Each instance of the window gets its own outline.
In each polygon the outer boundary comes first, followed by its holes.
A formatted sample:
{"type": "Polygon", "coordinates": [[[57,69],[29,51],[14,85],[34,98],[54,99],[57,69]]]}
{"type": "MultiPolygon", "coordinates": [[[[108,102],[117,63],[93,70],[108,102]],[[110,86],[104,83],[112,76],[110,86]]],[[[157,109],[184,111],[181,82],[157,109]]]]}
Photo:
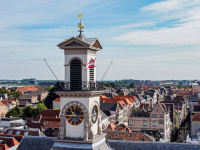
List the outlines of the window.
{"type": "Polygon", "coordinates": [[[130,132],[129,137],[132,137],[133,133],[131,133],[130,132]]]}
{"type": "Polygon", "coordinates": [[[154,118],[158,118],[158,115],[156,114],[152,114],[151,117],[154,118]]]}
{"type": "Polygon", "coordinates": [[[147,121],[145,119],[143,122],[143,126],[147,126],[147,121]]]}
{"type": "Polygon", "coordinates": [[[160,132],[164,132],[164,129],[160,129],[160,132]]]}
{"type": "Polygon", "coordinates": [[[9,134],[11,134],[13,130],[9,130],[8,133],[9,134]]]}
{"type": "Polygon", "coordinates": [[[118,136],[118,132],[115,132],[115,136],[118,136]]]}
{"type": "Polygon", "coordinates": [[[159,118],[164,118],[164,115],[159,115],[159,118]]]}
{"type": "Polygon", "coordinates": [[[30,132],[26,132],[25,131],[24,136],[28,136],[28,133],[30,132]]]}
{"type": "Polygon", "coordinates": [[[129,125],[132,126],[133,125],[133,121],[132,120],[128,120],[129,125]]]}
{"type": "Polygon", "coordinates": [[[159,121],[159,124],[164,124],[164,121],[159,121]]]}
{"type": "Polygon", "coordinates": [[[156,121],[153,121],[153,127],[156,127],[156,121]]]}
{"type": "Polygon", "coordinates": [[[21,131],[16,131],[16,135],[19,135],[21,131]]]}

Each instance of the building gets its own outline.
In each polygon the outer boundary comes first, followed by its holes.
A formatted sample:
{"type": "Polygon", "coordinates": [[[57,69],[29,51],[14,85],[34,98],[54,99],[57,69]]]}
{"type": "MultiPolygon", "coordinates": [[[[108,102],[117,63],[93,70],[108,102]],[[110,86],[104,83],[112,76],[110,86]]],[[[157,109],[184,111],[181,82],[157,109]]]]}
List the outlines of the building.
{"type": "Polygon", "coordinates": [[[38,97],[37,95],[22,95],[20,96],[18,102],[19,100],[19,105],[22,106],[24,106],[28,103],[35,103],[39,102],[38,97]]]}
{"type": "Polygon", "coordinates": [[[5,117],[5,116],[8,111],[7,104],[0,101],[0,116],[1,118],[5,117]]]}
{"type": "Polygon", "coordinates": [[[154,130],[156,130],[160,131],[161,134],[165,141],[168,142],[170,141],[170,120],[168,111],[165,105],[163,104],[157,103],[152,110],[153,111],[137,110],[138,109],[133,110],[131,115],[128,118],[128,128],[129,128],[133,131],[154,130]]]}
{"type": "Polygon", "coordinates": [[[28,92],[27,95],[37,96],[37,100],[40,102],[42,102],[42,100],[46,98],[48,94],[48,91],[30,91],[32,92],[28,92]]]}
{"type": "Polygon", "coordinates": [[[56,108],[60,108],[60,98],[56,98],[53,102],[53,108],[55,111],[56,108]]]}
{"type": "Polygon", "coordinates": [[[12,128],[23,129],[25,127],[26,123],[22,118],[16,117],[12,117],[8,118],[3,118],[2,117],[0,126],[6,128],[12,128]]]}
{"type": "Polygon", "coordinates": [[[198,130],[200,127],[200,113],[198,113],[200,112],[196,113],[192,116],[191,121],[191,130],[190,128],[191,132],[191,135],[192,139],[197,139],[197,134],[198,130]]]}

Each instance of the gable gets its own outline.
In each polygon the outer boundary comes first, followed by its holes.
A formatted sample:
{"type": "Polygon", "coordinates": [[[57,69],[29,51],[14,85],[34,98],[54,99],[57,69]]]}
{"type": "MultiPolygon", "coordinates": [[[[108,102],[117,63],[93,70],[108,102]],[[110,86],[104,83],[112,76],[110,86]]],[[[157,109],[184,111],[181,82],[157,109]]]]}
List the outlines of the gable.
{"type": "Polygon", "coordinates": [[[70,43],[64,46],[85,46],[81,44],[74,41],[70,43]]]}
{"type": "Polygon", "coordinates": [[[152,114],[157,113],[164,113],[164,110],[161,108],[162,106],[158,104],[156,104],[151,113],[154,113],[152,114]]]}

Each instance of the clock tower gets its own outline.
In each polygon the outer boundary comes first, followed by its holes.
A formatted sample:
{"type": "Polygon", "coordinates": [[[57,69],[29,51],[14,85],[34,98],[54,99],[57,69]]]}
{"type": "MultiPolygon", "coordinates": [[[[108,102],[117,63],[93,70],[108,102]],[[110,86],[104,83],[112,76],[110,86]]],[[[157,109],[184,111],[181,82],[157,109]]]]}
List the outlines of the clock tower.
{"type": "Polygon", "coordinates": [[[96,53],[103,48],[102,47],[97,38],[85,38],[82,34],[82,30],[84,26],[81,22],[82,14],[79,14],[80,22],[78,26],[80,34],[76,37],[65,40],[57,46],[64,51],[65,63],[64,61],[65,75],[65,79],[64,83],[60,83],[60,89],[55,92],[60,96],[60,120],[60,130],[58,139],[54,141],[54,149],[58,148],[72,148],[78,146],[76,149],[83,149],[88,146],[92,149],[109,149],[105,141],[105,135],[102,131],[101,125],[100,104],[100,97],[99,97],[102,93],[103,85],[96,81],[96,53]],[[92,67],[91,65],[87,70],[86,66],[88,66],[89,62],[92,62],[92,67]]]}

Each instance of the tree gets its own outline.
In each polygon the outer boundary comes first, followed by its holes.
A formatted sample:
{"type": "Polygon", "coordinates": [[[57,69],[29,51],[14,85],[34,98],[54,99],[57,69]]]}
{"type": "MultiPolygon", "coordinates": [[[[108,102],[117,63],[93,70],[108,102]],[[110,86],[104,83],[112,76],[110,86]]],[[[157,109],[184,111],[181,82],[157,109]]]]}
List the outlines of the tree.
{"type": "Polygon", "coordinates": [[[33,110],[31,106],[27,106],[24,111],[25,116],[28,117],[32,117],[33,113],[33,110]]]}
{"type": "Polygon", "coordinates": [[[183,88],[183,86],[181,85],[177,85],[178,90],[179,89],[183,88]]]}
{"type": "Polygon", "coordinates": [[[47,108],[44,103],[40,103],[38,104],[37,105],[37,109],[38,115],[41,111],[42,113],[42,110],[48,109],[47,108]]]}
{"type": "Polygon", "coordinates": [[[133,88],[134,88],[135,84],[134,82],[130,82],[130,87],[133,88]]]}
{"type": "Polygon", "coordinates": [[[14,98],[20,99],[19,98],[21,94],[19,91],[15,91],[10,93],[13,95],[14,98]]]}
{"type": "Polygon", "coordinates": [[[59,106],[58,108],[55,108],[55,110],[60,110],[59,106]]]}
{"type": "Polygon", "coordinates": [[[34,118],[38,115],[38,111],[37,108],[33,108],[32,111],[32,115],[34,118]]]}
{"type": "Polygon", "coordinates": [[[11,110],[10,111],[6,113],[6,117],[10,117],[10,116],[14,117],[18,117],[18,116],[17,112],[13,109],[11,110]]]}
{"type": "Polygon", "coordinates": [[[46,91],[50,91],[53,87],[54,86],[51,86],[45,89],[46,91]]]}
{"type": "Polygon", "coordinates": [[[6,117],[13,116],[13,117],[17,117],[23,113],[23,110],[22,109],[18,107],[18,104],[17,106],[8,112],[6,113],[6,117]]]}

